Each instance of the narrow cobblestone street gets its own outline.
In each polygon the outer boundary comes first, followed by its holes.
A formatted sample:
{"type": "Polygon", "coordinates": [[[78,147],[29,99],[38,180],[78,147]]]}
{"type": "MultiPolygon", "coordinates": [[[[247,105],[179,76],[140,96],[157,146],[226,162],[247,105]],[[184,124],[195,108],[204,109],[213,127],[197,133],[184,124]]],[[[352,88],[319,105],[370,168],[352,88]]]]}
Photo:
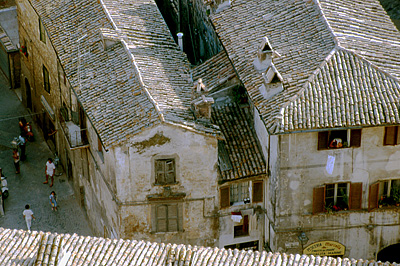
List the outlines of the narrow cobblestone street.
{"type": "MultiPolygon", "coordinates": [[[[42,183],[45,179],[45,163],[49,157],[54,157],[42,136],[38,131],[37,125],[33,124],[33,130],[35,134],[35,142],[27,143],[26,148],[27,159],[20,163],[21,167],[21,174],[16,174],[12,157],[11,142],[13,138],[19,135],[18,117],[29,114],[20,101],[14,91],[10,90],[4,80],[0,73],[0,166],[8,180],[9,196],[5,201],[5,216],[0,218],[0,227],[15,229],[22,229],[26,230],[26,226],[22,213],[26,204],[30,204],[36,220],[32,222],[32,226],[31,230],[62,233],[76,233],[82,235],[93,235],[87,221],[86,215],[76,200],[72,187],[68,182],[66,175],[61,168],[56,170],[56,174],[64,173],[55,177],[54,184],[52,188],[42,183]],[[49,194],[53,189],[57,194],[59,209],[57,212],[51,210],[49,199],[49,194]]],[[[34,121],[31,117],[27,115],[26,119],[29,123],[34,121]]]]}

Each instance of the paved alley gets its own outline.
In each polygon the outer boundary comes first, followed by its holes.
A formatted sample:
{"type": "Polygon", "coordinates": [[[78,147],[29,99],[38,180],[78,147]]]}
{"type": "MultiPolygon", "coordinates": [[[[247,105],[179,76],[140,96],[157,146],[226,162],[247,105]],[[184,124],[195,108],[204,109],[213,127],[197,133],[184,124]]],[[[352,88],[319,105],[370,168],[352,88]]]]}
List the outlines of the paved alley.
{"type": "Polygon", "coordinates": [[[18,117],[25,115],[28,122],[33,122],[33,120],[18,98],[14,91],[10,90],[0,74],[0,167],[3,168],[3,172],[7,178],[10,196],[5,201],[5,216],[0,218],[0,227],[16,229],[26,229],[26,225],[22,215],[25,205],[30,204],[37,221],[32,221],[32,230],[39,231],[46,231],[61,233],[75,233],[88,236],[93,235],[87,221],[86,216],[75,198],[72,186],[68,183],[67,178],[62,169],[57,169],[56,173],[64,173],[55,177],[54,186],[51,188],[47,185],[42,184],[45,179],[45,163],[49,157],[54,157],[34,123],[33,130],[35,134],[35,141],[31,143],[27,143],[26,148],[27,160],[20,162],[21,168],[21,174],[15,174],[15,170],[12,157],[11,142],[13,138],[19,135],[18,117]],[[52,212],[48,196],[53,189],[57,194],[59,209],[57,212],[52,212]]]}

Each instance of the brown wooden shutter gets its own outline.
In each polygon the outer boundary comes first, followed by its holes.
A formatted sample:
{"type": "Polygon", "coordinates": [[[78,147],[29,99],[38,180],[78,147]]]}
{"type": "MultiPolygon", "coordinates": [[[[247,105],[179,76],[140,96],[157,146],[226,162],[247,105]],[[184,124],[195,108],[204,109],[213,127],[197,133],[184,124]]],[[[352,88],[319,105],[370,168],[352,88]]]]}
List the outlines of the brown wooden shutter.
{"type": "Polygon", "coordinates": [[[263,202],[263,181],[254,181],[253,183],[253,187],[252,192],[253,190],[252,201],[253,203],[262,202],[263,202]]]}
{"type": "Polygon", "coordinates": [[[398,132],[397,127],[398,126],[391,126],[389,127],[385,127],[384,145],[394,145],[398,142],[396,140],[398,132]]]}
{"type": "Polygon", "coordinates": [[[397,132],[396,137],[396,145],[399,144],[400,144],[400,133],[399,126],[396,126],[396,134],[397,132]]]}
{"type": "Polygon", "coordinates": [[[352,147],[360,147],[361,145],[361,129],[353,129],[351,130],[350,145],[352,147]]]}
{"type": "Polygon", "coordinates": [[[349,209],[354,210],[360,210],[362,205],[362,184],[361,182],[359,183],[351,183],[350,186],[349,208],[349,209]]]}
{"type": "Polygon", "coordinates": [[[378,208],[378,204],[379,190],[379,182],[378,182],[371,185],[370,184],[369,191],[368,210],[370,211],[374,209],[378,208]]]}
{"type": "Polygon", "coordinates": [[[243,235],[248,235],[249,233],[249,217],[248,215],[244,215],[243,218],[243,235]]]}
{"type": "Polygon", "coordinates": [[[318,150],[320,150],[327,149],[328,145],[328,141],[329,131],[321,131],[323,132],[318,132],[318,150]]]}
{"type": "Polygon", "coordinates": [[[228,186],[220,189],[220,206],[221,208],[225,208],[230,206],[230,187],[228,186]]]}
{"type": "Polygon", "coordinates": [[[317,187],[313,189],[313,214],[324,212],[325,208],[325,187],[317,187]]]}

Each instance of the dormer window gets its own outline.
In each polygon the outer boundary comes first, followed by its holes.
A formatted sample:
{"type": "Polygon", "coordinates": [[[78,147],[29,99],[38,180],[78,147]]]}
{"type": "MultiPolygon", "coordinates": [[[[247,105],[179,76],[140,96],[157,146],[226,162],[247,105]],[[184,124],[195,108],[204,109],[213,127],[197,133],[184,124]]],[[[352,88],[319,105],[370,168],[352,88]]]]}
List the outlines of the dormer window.
{"type": "Polygon", "coordinates": [[[262,41],[259,48],[261,53],[272,53],[273,51],[271,44],[270,44],[268,39],[267,37],[263,37],[262,41]]]}
{"type": "Polygon", "coordinates": [[[278,73],[277,73],[275,68],[272,64],[267,70],[266,72],[262,74],[266,84],[270,84],[277,83],[281,82],[281,78],[280,78],[278,73]]]}
{"type": "Polygon", "coordinates": [[[262,49],[263,53],[264,52],[272,51],[272,50],[268,43],[265,43],[263,48],[262,49]]]}

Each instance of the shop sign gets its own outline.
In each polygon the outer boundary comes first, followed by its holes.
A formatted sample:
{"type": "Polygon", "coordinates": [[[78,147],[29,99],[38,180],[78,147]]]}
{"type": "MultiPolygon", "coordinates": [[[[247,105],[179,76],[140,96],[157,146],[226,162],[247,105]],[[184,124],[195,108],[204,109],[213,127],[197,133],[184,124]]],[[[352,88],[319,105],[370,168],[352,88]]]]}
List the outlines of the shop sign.
{"type": "Polygon", "coordinates": [[[345,246],[339,243],[340,242],[330,241],[319,241],[321,242],[316,242],[310,245],[304,249],[303,254],[309,255],[322,256],[343,256],[345,252],[345,246]]]}

